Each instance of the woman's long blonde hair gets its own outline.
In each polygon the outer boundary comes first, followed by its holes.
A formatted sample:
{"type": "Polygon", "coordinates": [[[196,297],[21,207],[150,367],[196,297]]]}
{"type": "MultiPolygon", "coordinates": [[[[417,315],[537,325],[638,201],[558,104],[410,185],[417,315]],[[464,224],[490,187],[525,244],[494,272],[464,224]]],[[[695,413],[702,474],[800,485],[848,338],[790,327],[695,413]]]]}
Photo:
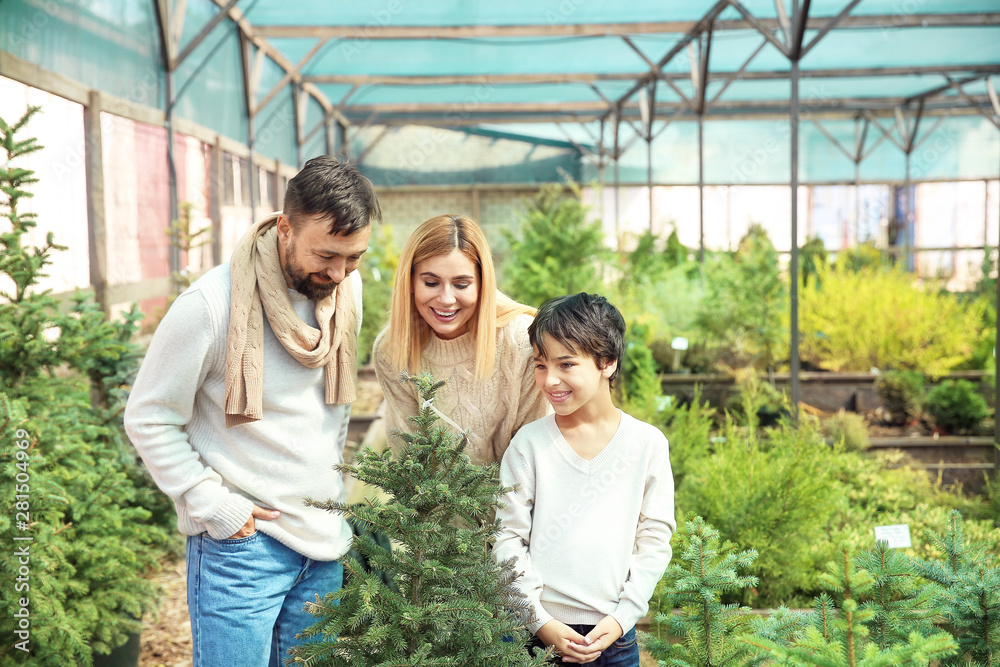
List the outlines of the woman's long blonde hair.
{"type": "Polygon", "coordinates": [[[394,367],[415,373],[419,371],[421,353],[433,331],[415,308],[413,293],[413,277],[416,266],[422,261],[459,250],[478,268],[477,312],[470,322],[469,329],[475,340],[475,377],[482,379],[488,377],[493,370],[495,360],[496,330],[505,326],[520,314],[534,315],[535,309],[518,303],[499,291],[491,252],[484,234],[478,224],[470,217],[446,214],[429,219],[421,224],[408,238],[402,250],[395,276],[388,330],[383,338],[382,347],[394,367]]]}

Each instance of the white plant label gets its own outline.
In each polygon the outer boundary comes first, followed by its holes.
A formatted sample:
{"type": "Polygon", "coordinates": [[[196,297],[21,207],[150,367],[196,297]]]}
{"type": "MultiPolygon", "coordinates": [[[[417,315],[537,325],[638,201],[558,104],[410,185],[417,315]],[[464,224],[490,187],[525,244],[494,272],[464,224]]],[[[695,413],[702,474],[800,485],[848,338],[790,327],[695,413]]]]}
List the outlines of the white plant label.
{"type": "Polygon", "coordinates": [[[875,538],[876,542],[883,541],[888,543],[889,548],[904,548],[912,546],[908,524],[900,524],[898,525],[878,526],[874,528],[875,538]]]}

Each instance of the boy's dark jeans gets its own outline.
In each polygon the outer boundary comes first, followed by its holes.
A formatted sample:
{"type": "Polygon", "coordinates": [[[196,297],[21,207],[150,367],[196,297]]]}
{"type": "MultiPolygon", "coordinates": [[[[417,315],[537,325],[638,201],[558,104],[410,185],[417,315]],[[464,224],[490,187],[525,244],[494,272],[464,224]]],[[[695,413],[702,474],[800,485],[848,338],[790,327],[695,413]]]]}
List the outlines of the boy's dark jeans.
{"type": "MultiPolygon", "coordinates": [[[[595,661],[586,664],[595,667],[639,667],[640,663],[638,647],[635,628],[633,627],[604,651],[595,661]]],[[[595,626],[591,625],[569,625],[573,630],[585,637],[595,626]]],[[[544,651],[546,647],[542,643],[537,637],[533,637],[529,645],[532,649],[538,648],[544,651]]],[[[561,657],[556,656],[552,660],[552,664],[562,665],[571,664],[561,662],[561,657]]]]}

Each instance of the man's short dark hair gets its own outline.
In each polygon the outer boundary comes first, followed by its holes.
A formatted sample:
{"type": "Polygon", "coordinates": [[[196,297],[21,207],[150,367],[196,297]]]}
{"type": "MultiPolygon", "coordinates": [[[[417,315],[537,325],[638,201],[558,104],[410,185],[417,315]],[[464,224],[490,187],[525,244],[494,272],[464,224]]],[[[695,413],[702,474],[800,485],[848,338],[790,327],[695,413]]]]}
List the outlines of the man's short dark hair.
{"type": "Polygon", "coordinates": [[[322,220],[330,220],[330,234],[350,235],[370,225],[373,220],[381,220],[382,213],[374,187],[370,181],[359,172],[356,166],[346,161],[341,162],[332,156],[325,155],[309,159],[297,175],[288,181],[285,195],[283,212],[289,219],[293,227],[297,228],[305,217],[319,216],[322,220]]]}
{"type": "Polygon", "coordinates": [[[528,330],[530,342],[541,356],[548,356],[541,341],[546,334],[575,354],[583,354],[591,356],[600,368],[612,362],[617,362],[617,368],[610,378],[612,385],[620,371],[625,350],[625,322],[619,310],[603,297],[595,294],[579,293],[549,300],[540,307],[528,330]]]}

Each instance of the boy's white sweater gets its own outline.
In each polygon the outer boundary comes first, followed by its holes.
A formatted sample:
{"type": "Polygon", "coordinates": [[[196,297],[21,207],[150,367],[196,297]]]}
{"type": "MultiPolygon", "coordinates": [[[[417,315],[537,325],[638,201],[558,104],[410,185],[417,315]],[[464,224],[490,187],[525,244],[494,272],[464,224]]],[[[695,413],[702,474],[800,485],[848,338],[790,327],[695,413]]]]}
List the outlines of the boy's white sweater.
{"type": "MultiPolygon", "coordinates": [[[[348,550],[352,533],[341,515],[305,506],[304,498],[344,500],[343,476],[333,467],[341,462],[351,405],[326,405],[324,369],[304,367],[282,347],[264,316],[263,419],[229,429],[225,427],[225,361],[230,309],[231,278],[228,263],[210,270],[173,303],[155,332],[130,395],[125,414],[125,429],[160,488],[175,501],[179,531],[189,536],[204,532],[220,540],[235,534],[249,518],[253,504],[282,512],[278,520],[256,520],[256,530],[273,537],[308,558],[325,561],[337,559],[348,550]]],[[[292,289],[288,294],[298,315],[310,326],[317,327],[314,302],[292,289]]],[[[361,280],[351,273],[359,322],[361,314],[361,280]]]]}
{"type": "Polygon", "coordinates": [[[498,517],[503,525],[493,551],[497,562],[516,558],[515,568],[523,573],[517,584],[534,606],[536,620],[528,627],[533,633],[552,618],[567,624],[594,625],[610,614],[627,633],[648,610],[648,602],[671,557],[670,539],[675,529],[673,482],[667,440],[659,430],[622,412],[618,431],[600,454],[588,462],[575,453],[560,431],[552,414],[521,428],[503,457],[500,474],[502,484],[517,487],[505,495],[498,517]]]}

